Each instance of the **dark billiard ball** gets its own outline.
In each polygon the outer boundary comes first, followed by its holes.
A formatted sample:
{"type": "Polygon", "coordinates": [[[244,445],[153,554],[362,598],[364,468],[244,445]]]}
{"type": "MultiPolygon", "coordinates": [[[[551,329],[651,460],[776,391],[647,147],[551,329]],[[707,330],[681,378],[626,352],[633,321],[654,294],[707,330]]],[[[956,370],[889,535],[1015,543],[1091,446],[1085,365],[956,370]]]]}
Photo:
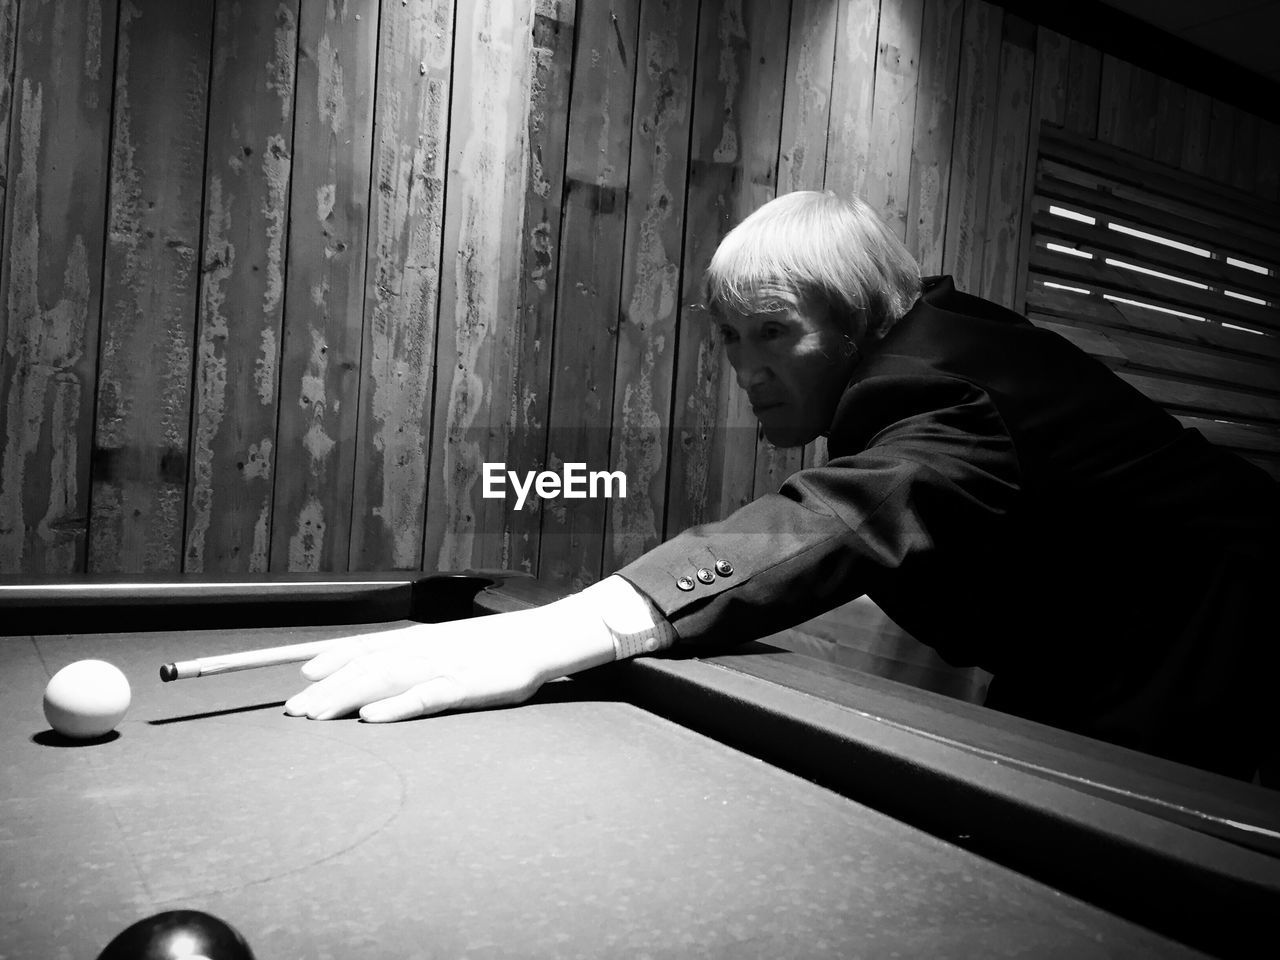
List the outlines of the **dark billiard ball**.
{"type": "Polygon", "coordinates": [[[157,914],[134,923],[115,937],[99,955],[98,960],[254,960],[252,952],[243,937],[229,924],[207,913],[191,910],[175,910],[157,914]]]}

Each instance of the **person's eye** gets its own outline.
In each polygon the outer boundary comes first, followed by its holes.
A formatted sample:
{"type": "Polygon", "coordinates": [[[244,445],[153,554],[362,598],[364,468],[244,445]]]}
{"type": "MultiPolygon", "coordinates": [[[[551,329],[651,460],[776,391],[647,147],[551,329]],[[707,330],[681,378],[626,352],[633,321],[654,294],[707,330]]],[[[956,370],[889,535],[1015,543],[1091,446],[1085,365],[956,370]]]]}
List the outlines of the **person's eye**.
{"type": "Polygon", "coordinates": [[[768,323],[762,327],[760,336],[763,341],[774,341],[782,338],[785,334],[785,330],[782,325],[774,323],[768,323]]]}
{"type": "Polygon", "coordinates": [[[721,326],[720,331],[724,343],[727,344],[736,343],[738,339],[737,331],[734,328],[726,326],[721,326]]]}

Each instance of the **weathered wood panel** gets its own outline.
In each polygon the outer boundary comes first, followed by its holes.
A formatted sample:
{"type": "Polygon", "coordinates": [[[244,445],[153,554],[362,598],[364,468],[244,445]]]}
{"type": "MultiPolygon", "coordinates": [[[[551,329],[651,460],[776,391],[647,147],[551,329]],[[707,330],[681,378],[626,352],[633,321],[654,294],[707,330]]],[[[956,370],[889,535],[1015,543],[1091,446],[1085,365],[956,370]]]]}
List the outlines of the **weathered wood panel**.
{"type": "Polygon", "coordinates": [[[219,94],[210,105],[206,155],[203,252],[195,372],[195,404],[187,502],[185,568],[192,571],[264,571],[269,564],[273,472],[275,468],[279,348],[284,292],[298,18],[297,1],[246,5],[220,0],[215,17],[213,87],[219,94]]]}
{"type": "MultiPolygon", "coordinates": [[[[558,474],[566,463],[584,464],[587,471],[601,471],[608,463],[613,407],[632,128],[632,111],[637,63],[638,9],[634,3],[591,3],[582,10],[570,108],[557,324],[554,340],[552,390],[549,414],[548,468],[558,474]]],[[[539,572],[543,580],[580,589],[599,578],[606,500],[588,497],[578,502],[559,497],[543,509],[539,572]]]]}
{"type": "Polygon", "coordinates": [[[1005,305],[1016,304],[1026,164],[1025,145],[1030,138],[1036,42],[1036,28],[1021,18],[1005,15],[1003,22],[994,145],[983,244],[981,295],[1005,305]]]}
{"type": "Polygon", "coordinates": [[[281,571],[347,570],[361,354],[372,135],[378,4],[367,0],[303,0],[299,24],[299,45],[294,116],[294,150],[280,374],[280,400],[270,567],[281,571]]]}
{"type": "Polygon", "coordinates": [[[1130,150],[1145,157],[1154,157],[1157,138],[1158,102],[1158,77],[1146,69],[1135,69],[1133,73],[1127,116],[1129,132],[1126,141],[1130,150]]]}
{"type": "MultiPolygon", "coordinates": [[[[1237,268],[1220,257],[1204,256],[1110,229],[1106,220],[1091,225],[1049,213],[1052,199],[1036,198],[1028,204],[1028,216],[1044,240],[1061,242],[1097,256],[1112,256],[1170,273],[1186,280],[1205,284],[1220,289],[1224,287],[1256,297],[1280,301],[1280,278],[1237,268]]],[[[1204,249],[1204,231],[1195,229],[1192,222],[1184,221],[1190,228],[1187,233],[1170,231],[1162,235],[1204,249]]],[[[1141,207],[1136,204],[1116,205],[1116,210],[1135,211],[1134,218],[1141,222],[1141,207]]]]}
{"type": "MultiPolygon", "coordinates": [[[[668,451],[681,285],[682,239],[685,231],[684,200],[687,183],[697,10],[685,0],[649,0],[641,9],[639,64],[634,102],[627,226],[622,283],[623,310],[619,334],[611,469],[621,470],[627,478],[627,498],[610,502],[602,572],[610,573],[633,560],[663,540],[663,519],[667,496],[668,451]]],[[[811,151],[799,167],[815,160],[811,151]]]]}
{"type": "Polygon", "coordinates": [[[827,138],[831,120],[832,88],[839,5],[828,0],[793,0],[792,6],[778,171],[779,192],[822,189],[827,165],[827,138]]]}
{"type": "Polygon", "coordinates": [[[1258,196],[1271,201],[1280,200],[1280,124],[1263,121],[1260,126],[1258,142],[1258,155],[1256,165],[1256,177],[1253,190],[1258,196]]]}
{"type": "MultiPolygon", "coordinates": [[[[511,565],[585,584],[693,521],[716,518],[825,456],[823,443],[781,451],[764,442],[700,309],[702,272],[720,236],[778,190],[819,187],[869,197],[930,272],[952,271],[962,287],[1019,305],[1034,279],[1080,280],[1105,293],[1143,292],[1232,321],[1274,324],[1274,308],[1213,299],[1222,288],[1275,303],[1280,280],[1227,265],[1226,254],[1275,263],[1271,237],[1280,145],[1275,125],[975,0],[648,0],[638,3],[281,0],[167,5],[133,0],[121,6],[117,69],[114,5],[98,3],[72,24],[65,3],[0,0],[0,204],[5,226],[0,308],[0,569],[317,569],[511,565]],[[1238,221],[1237,243],[1209,260],[1045,216],[1024,194],[1040,121],[1112,140],[1114,168],[1055,180],[1054,195],[1069,203],[1107,178],[1109,216],[1136,215],[1146,185],[1166,193],[1152,221],[1191,240],[1238,221]],[[482,498],[480,464],[500,461],[523,473],[568,460],[624,470],[629,499],[595,503],[482,498]],[[1049,239],[1105,256],[1133,257],[1208,284],[1191,293],[1109,267],[1064,265],[1044,254],[1049,239]],[[1192,219],[1180,192],[1209,191],[1214,207],[1192,219]],[[1038,260],[1025,256],[1036,224],[1038,260]]],[[[1094,298],[1077,336],[1129,376],[1152,378],[1176,409],[1218,411],[1204,387],[1223,382],[1266,420],[1270,339],[1094,298]]],[[[1199,418],[1252,457],[1277,464],[1264,429],[1199,418]]],[[[1043,286],[1031,303],[1051,324],[1071,320],[1045,307],[1043,286]]]]}
{"type": "Polygon", "coordinates": [[[842,0],[838,12],[826,167],[824,181],[826,188],[845,196],[864,196],[871,163],[871,136],[880,0],[842,0]]]}
{"type": "Polygon", "coordinates": [[[1105,54],[1102,58],[1098,113],[1097,138],[1105,142],[1123,146],[1122,142],[1127,135],[1126,118],[1127,107],[1131,94],[1132,77],[1135,68],[1125,59],[1105,54]]]}
{"type": "Polygon", "coordinates": [[[1101,55],[1098,50],[1073,39],[1071,46],[1065,124],[1068,129],[1089,137],[1097,136],[1101,72],[1101,55]]]}
{"type": "Polygon", "coordinates": [[[1227,183],[1238,189],[1249,192],[1255,191],[1257,156],[1260,120],[1255,116],[1240,109],[1236,115],[1227,183]]]}
{"type": "Polygon", "coordinates": [[[867,177],[864,199],[899,239],[906,239],[909,198],[911,153],[915,121],[922,30],[923,0],[900,0],[882,5],[878,36],[872,119],[872,165],[867,177]]]}
{"type": "Polygon", "coordinates": [[[951,162],[963,20],[963,0],[926,0],[923,13],[920,72],[912,147],[911,181],[908,193],[906,244],[919,263],[924,276],[941,273],[950,180],[951,162]]]}
{"type": "Polygon", "coordinates": [[[1182,84],[1160,77],[1157,81],[1153,158],[1164,164],[1175,167],[1180,165],[1184,139],[1185,117],[1187,90],[1182,84]]]}
{"type": "Polygon", "coordinates": [[[1276,365],[1280,360],[1280,338],[1258,336],[1220,325],[1162,312],[1148,310],[1118,301],[1111,301],[1045,287],[1044,282],[1057,282],[1054,276],[1033,273],[1031,289],[1028,294],[1028,311],[1066,321],[1073,321],[1109,330],[1127,331],[1183,349],[1199,350],[1211,354],[1223,353],[1276,365]]]}
{"type": "Polygon", "coordinates": [[[1003,11],[983,0],[974,0],[966,6],[957,105],[956,125],[953,145],[945,243],[943,253],[943,270],[954,277],[957,287],[962,291],[979,294],[983,286],[983,263],[987,224],[987,205],[993,161],[993,148],[996,117],[1003,11]]]}
{"type": "Polygon", "coordinates": [[[428,485],[429,495],[424,542],[424,565],[431,570],[502,565],[507,501],[482,497],[482,464],[507,462],[507,428],[515,391],[513,369],[521,248],[522,209],[527,171],[526,132],[532,49],[532,4],[485,0],[457,7],[447,181],[433,436],[428,485]]]}
{"type": "Polygon", "coordinates": [[[1236,130],[1238,109],[1219,100],[1213,98],[1210,102],[1209,115],[1208,142],[1206,150],[1204,174],[1219,183],[1231,183],[1234,153],[1234,139],[1236,130]]]}
{"type": "MultiPolygon", "coordinates": [[[[783,95],[782,128],[778,173],[778,193],[823,189],[827,162],[827,136],[831,120],[831,99],[839,5],[828,0],[793,0],[786,77],[783,95]]],[[[757,442],[754,490],[761,492],[776,490],[784,480],[802,466],[825,461],[825,439],[819,438],[800,449],[784,449],[773,446],[761,437],[757,442]]]]}
{"type": "Polygon", "coordinates": [[[1209,137],[1209,121],[1211,100],[1206,94],[1189,88],[1184,107],[1182,152],[1179,167],[1185,171],[1197,175],[1204,175],[1206,168],[1209,137]]]}
{"type": "MultiPolygon", "coordinates": [[[[508,462],[522,470],[543,471],[546,462],[552,352],[559,273],[568,116],[576,22],[576,0],[550,0],[537,4],[533,32],[533,68],[527,129],[529,164],[525,198],[517,357],[518,363],[510,413],[511,433],[508,462]]],[[[538,572],[542,518],[541,503],[537,502],[507,514],[505,566],[533,574],[538,572]]]]}
{"type": "MultiPolygon", "coordinates": [[[[741,470],[733,469],[722,472],[721,491],[737,488],[746,491],[744,499],[739,499],[739,503],[777,490],[784,481],[802,465],[803,449],[780,448],[768,441],[750,416],[755,435],[755,459],[753,472],[743,463],[741,470]]],[[[775,147],[772,182],[775,196],[778,188],[776,164],[781,154],[781,125],[786,99],[784,86],[779,86],[777,101],[770,105],[771,109],[759,115],[760,127],[754,135],[761,138],[756,159],[763,167],[771,147],[775,147]]],[[[785,35],[780,32],[775,36],[760,38],[761,60],[777,60],[781,70],[788,61],[790,53],[785,35]]],[[[743,402],[746,394],[735,388],[732,395],[734,401],[743,402]]],[[[761,191],[760,204],[772,198],[761,191]]],[[[746,431],[737,431],[736,436],[746,440],[746,431]]],[[[754,151],[749,143],[745,154],[750,157],[754,151]]],[[[783,84],[783,76],[778,76],[778,83],[783,84]]]]}
{"type": "MultiPolygon", "coordinates": [[[[1230,185],[1220,185],[1124,150],[1077,138],[1047,125],[1041,131],[1034,196],[1027,204],[1032,227],[1027,297],[1030,317],[1037,324],[1060,334],[1113,369],[1116,374],[1175,415],[1208,426],[1205,435],[1275,473],[1280,464],[1268,447],[1280,443],[1280,290],[1271,273],[1245,270],[1230,260],[1241,255],[1255,263],[1275,263],[1279,240],[1275,205],[1230,185]]],[[[1206,167],[1215,165],[1212,110],[1206,167]]],[[[1116,110],[1122,121],[1134,122],[1127,106],[1116,110]]],[[[1228,128],[1220,117],[1219,133],[1228,128]]]]}
{"type": "MultiPolygon", "coordinates": [[[[871,163],[871,135],[880,8],[881,0],[842,0],[836,5],[836,27],[825,162],[823,187],[845,197],[864,197],[871,163]]],[[[807,466],[824,463],[827,457],[825,439],[819,438],[806,446],[802,454],[802,463],[807,466]]]]}
{"type": "Polygon", "coordinates": [[[1227,394],[1240,390],[1254,398],[1268,398],[1273,409],[1280,398],[1280,368],[1260,358],[1212,352],[1157,340],[1141,333],[1123,329],[1102,329],[1073,320],[1065,321],[1032,311],[1031,318],[1037,325],[1058,333],[1092,355],[1104,360],[1114,367],[1184,379],[1227,394]]]}
{"type": "MultiPolygon", "coordinates": [[[[13,86],[18,5],[17,0],[0,0],[0,225],[4,224],[8,183],[8,169],[11,115],[13,102],[13,86]]],[[[0,325],[0,343],[4,340],[4,328],[0,325]]]]}
{"type": "Polygon", "coordinates": [[[374,109],[377,140],[373,162],[363,313],[365,317],[351,514],[350,569],[420,569],[427,496],[427,475],[440,282],[453,27],[453,0],[435,0],[421,4],[384,4],[379,24],[377,99],[374,109]]]}
{"type": "Polygon", "coordinates": [[[1065,122],[1070,61],[1070,41],[1063,35],[1042,27],[1037,30],[1034,72],[1034,91],[1031,106],[1020,208],[1021,234],[1018,241],[1018,276],[1011,300],[1006,302],[1019,313],[1025,310],[1028,265],[1026,253],[1029,249],[1039,134],[1042,122],[1062,126],[1065,122]]]}
{"type": "Polygon", "coordinates": [[[718,71],[700,70],[695,79],[689,191],[687,201],[682,303],[687,304],[681,320],[674,404],[670,496],[665,530],[668,535],[707,519],[722,517],[752,499],[757,428],[742,390],[738,389],[703,309],[687,306],[702,304],[701,277],[716,246],[729,229],[773,196],[780,136],[787,8],[767,0],[706,0],[700,14],[698,62],[719,64],[718,71]]]}
{"type": "Polygon", "coordinates": [[[111,96],[113,84],[117,11],[115,0],[86,0],[82,4],[29,0],[23,4],[16,51],[9,152],[9,176],[0,282],[0,329],[4,334],[0,365],[0,572],[25,572],[52,576],[85,569],[93,399],[100,313],[111,96]]]}
{"type": "Polygon", "coordinates": [[[190,424],[192,354],[198,285],[201,204],[213,0],[178,6],[164,0],[125,0],[120,10],[101,340],[93,453],[88,567],[95,571],[173,571],[181,568],[190,424]]]}

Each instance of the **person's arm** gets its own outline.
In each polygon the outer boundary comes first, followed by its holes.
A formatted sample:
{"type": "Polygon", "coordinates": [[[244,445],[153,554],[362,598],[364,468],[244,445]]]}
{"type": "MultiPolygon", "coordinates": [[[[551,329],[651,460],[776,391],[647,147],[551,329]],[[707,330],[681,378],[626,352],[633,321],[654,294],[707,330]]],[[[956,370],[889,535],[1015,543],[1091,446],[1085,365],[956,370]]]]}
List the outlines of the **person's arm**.
{"type": "Polygon", "coordinates": [[[654,652],[671,646],[675,634],[649,601],[624,580],[612,576],[579,593],[539,608],[435,624],[419,624],[361,636],[306,663],[301,670],[305,678],[316,682],[285,702],[285,712],[318,720],[344,716],[358,709],[362,719],[374,722],[393,721],[458,709],[474,709],[519,703],[529,698],[544,682],[633,655],[654,652]]]}
{"type": "Polygon", "coordinates": [[[685,531],[584,592],[532,611],[406,628],[402,635],[379,635],[317,658],[304,668],[304,677],[319,681],[286,703],[288,713],[328,719],[359,709],[366,720],[392,720],[438,712],[523,702],[547,680],[648,650],[614,641],[647,621],[663,632],[654,650],[678,641],[751,640],[803,621],[863,593],[930,554],[938,543],[962,544],[976,540],[1013,502],[1021,482],[1013,444],[990,398],[980,388],[947,376],[882,377],[845,396],[874,420],[874,439],[864,450],[792,476],[780,492],[750,503],[722,522],[685,531]]]}
{"type": "Polygon", "coordinates": [[[927,583],[942,563],[961,563],[1002,526],[1017,504],[1024,480],[1013,440],[991,397],[975,384],[925,369],[908,368],[900,374],[869,377],[846,392],[829,444],[834,456],[825,465],[796,472],[777,493],[757,498],[724,520],[686,530],[616,572],[652,600],[685,644],[753,640],[798,624],[865,593],[877,594],[886,584],[927,583]]]}

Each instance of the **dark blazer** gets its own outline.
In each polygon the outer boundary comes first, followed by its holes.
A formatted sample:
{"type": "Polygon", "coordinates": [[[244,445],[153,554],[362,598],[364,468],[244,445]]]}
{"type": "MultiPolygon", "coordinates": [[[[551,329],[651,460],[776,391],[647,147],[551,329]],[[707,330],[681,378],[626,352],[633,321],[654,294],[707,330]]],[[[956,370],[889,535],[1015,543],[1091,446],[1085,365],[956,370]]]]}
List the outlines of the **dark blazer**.
{"type": "Polygon", "coordinates": [[[1066,340],[997,305],[956,291],[949,277],[927,280],[921,299],[860,362],[841,400],[828,437],[829,463],[794,474],[777,494],[765,495],[720,522],[689,529],[619,571],[669,618],[682,642],[754,639],[796,624],[866,592],[896,623],[956,665],[978,665],[994,673],[988,706],[1234,775],[1248,776],[1277,732],[1277,543],[1280,536],[1280,489],[1262,470],[1211,445],[1066,340]]]}

